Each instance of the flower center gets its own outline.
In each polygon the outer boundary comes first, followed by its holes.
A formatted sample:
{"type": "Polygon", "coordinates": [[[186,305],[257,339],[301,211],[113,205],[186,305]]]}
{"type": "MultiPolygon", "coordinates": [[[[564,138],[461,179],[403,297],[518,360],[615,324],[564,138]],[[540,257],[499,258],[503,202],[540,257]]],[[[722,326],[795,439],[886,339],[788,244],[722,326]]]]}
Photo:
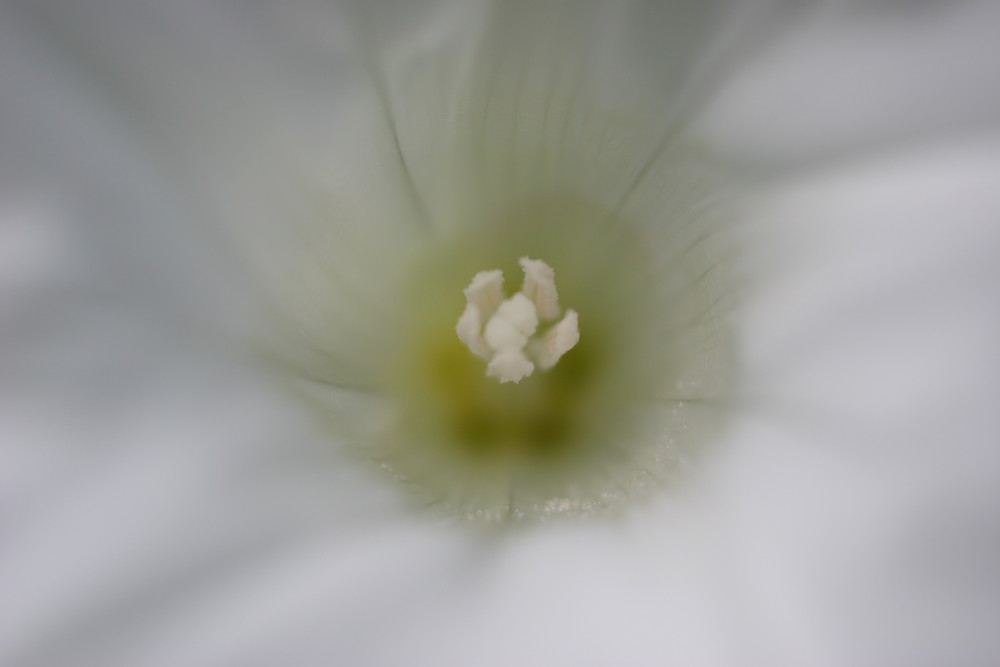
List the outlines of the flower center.
{"type": "Polygon", "coordinates": [[[534,372],[536,363],[543,371],[552,368],[579,340],[578,315],[571,309],[541,335],[539,325],[552,323],[561,316],[553,269],[543,261],[524,257],[519,260],[525,276],[521,291],[506,299],[502,293],[504,278],[501,269],[477,273],[464,291],[467,305],[456,326],[456,334],[472,353],[488,361],[486,375],[497,378],[501,383],[512,382],[517,383],[534,372]]]}
{"type": "Polygon", "coordinates": [[[416,500],[476,519],[496,520],[603,512],[662,484],[680,469],[683,458],[702,441],[706,420],[697,400],[712,395],[726,359],[724,329],[719,327],[718,289],[712,279],[713,257],[702,225],[680,229],[638,224],[626,218],[615,223],[607,208],[584,197],[554,192],[514,203],[481,222],[427,245],[400,274],[395,321],[384,328],[393,338],[383,358],[381,379],[386,409],[370,439],[371,457],[414,492],[416,500]],[[520,274],[522,279],[505,290],[505,279],[520,274]]]}

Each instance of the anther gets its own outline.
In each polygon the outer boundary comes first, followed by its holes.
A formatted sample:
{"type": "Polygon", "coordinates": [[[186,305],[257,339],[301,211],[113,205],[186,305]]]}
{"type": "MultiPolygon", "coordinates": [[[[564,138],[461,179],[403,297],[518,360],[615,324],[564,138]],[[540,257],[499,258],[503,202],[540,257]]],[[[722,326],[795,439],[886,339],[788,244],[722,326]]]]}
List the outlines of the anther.
{"type": "Polygon", "coordinates": [[[540,323],[558,320],[561,314],[553,269],[543,261],[524,257],[519,260],[525,275],[521,291],[505,299],[502,288],[504,280],[501,270],[484,271],[476,274],[464,292],[467,304],[456,326],[456,334],[472,353],[488,361],[486,374],[503,382],[517,382],[533,373],[537,364],[543,371],[553,367],[563,355],[575,346],[579,340],[578,314],[571,309],[555,324],[540,332],[540,323]]]}

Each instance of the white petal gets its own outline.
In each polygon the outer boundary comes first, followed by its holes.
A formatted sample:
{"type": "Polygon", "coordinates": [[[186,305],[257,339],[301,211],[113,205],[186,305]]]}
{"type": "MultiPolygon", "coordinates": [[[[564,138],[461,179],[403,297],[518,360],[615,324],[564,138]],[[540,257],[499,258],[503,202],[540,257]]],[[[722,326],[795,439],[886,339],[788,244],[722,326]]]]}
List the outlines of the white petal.
{"type": "Polygon", "coordinates": [[[66,60],[5,7],[0,22],[0,278],[0,506],[2,518],[0,576],[8,609],[0,628],[0,664],[153,664],[164,647],[159,640],[166,620],[224,581],[203,576],[218,566],[233,574],[297,535],[305,524],[329,526],[366,505],[377,513],[379,487],[361,483],[355,474],[335,483],[347,466],[329,464],[330,443],[273,384],[274,379],[247,369],[240,337],[253,329],[255,318],[243,316],[249,298],[218,264],[211,238],[189,220],[185,199],[176,197],[115,108],[66,60]]]}
{"type": "Polygon", "coordinates": [[[757,631],[778,641],[758,657],[761,664],[810,662],[818,656],[830,664],[901,664],[925,661],[988,664],[1000,649],[989,622],[1000,614],[993,567],[1000,550],[994,525],[1000,500],[1000,455],[995,444],[1000,425],[995,398],[1000,390],[1000,363],[995,344],[1000,332],[995,285],[1000,278],[1000,237],[995,221],[1000,205],[1000,138],[987,136],[975,141],[900,155],[794,182],[762,199],[748,230],[757,283],[743,313],[744,412],[733,430],[716,490],[720,505],[720,551],[739,550],[746,575],[742,595],[759,603],[757,631]]]}
{"type": "MultiPolygon", "coordinates": [[[[32,507],[3,555],[4,589],[19,613],[3,630],[4,664],[230,664],[329,663],[331,657],[353,664],[834,664],[993,663],[996,655],[996,594],[981,584],[995,581],[995,409],[983,399],[995,395],[995,161],[982,157],[971,170],[905,169],[897,181],[872,186],[871,172],[760,209],[779,230],[763,238],[779,240],[821,231],[777,264],[784,269],[747,310],[747,387],[790,406],[829,409],[834,418],[803,434],[750,420],[737,426],[713,517],[672,509],[610,527],[528,533],[503,541],[441,535],[428,527],[345,534],[341,518],[367,519],[376,484],[330,471],[340,462],[252,377],[177,350],[169,325],[142,317],[160,302],[138,298],[106,311],[80,299],[94,283],[74,278],[40,308],[35,320],[55,345],[28,336],[4,358],[28,371],[3,375],[9,395],[24,396],[5,417],[6,436],[32,455],[51,446],[60,477],[42,460],[33,476],[42,495],[16,494],[12,508],[32,507]],[[93,336],[82,336],[75,311],[55,308],[74,301],[100,317],[93,336]],[[849,310],[872,291],[875,315],[849,310]],[[77,465],[77,452],[99,450],[108,457],[77,465]],[[799,343],[802,351],[792,369],[779,364],[799,343]],[[930,265],[939,279],[911,291],[930,265]]],[[[548,77],[572,71],[580,49],[566,49],[556,68],[522,79],[527,66],[565,46],[540,42],[543,31],[512,41],[495,80],[480,62],[473,80],[484,81],[467,117],[482,119],[485,148],[539,149],[542,175],[556,173],[581,156],[564,150],[558,128],[597,140],[609,126],[575,114],[573,87],[556,89],[548,102],[530,107],[548,77]],[[528,104],[527,127],[510,128],[512,106],[528,104]]],[[[210,85],[161,107],[178,89],[151,79],[139,108],[167,110],[177,136],[212,143],[205,166],[211,189],[244,197],[226,212],[259,228],[283,220],[281,166],[324,163],[321,158],[281,159],[251,168],[283,141],[235,129],[218,145],[200,113],[232,123],[239,104],[208,105],[210,85]]],[[[401,168],[381,192],[352,187],[377,171],[365,160],[329,173],[344,192],[334,219],[374,223],[324,228],[318,214],[301,246],[324,251],[292,283],[306,293],[341,267],[372,260],[356,249],[374,247],[399,228],[401,168]]],[[[127,33],[136,45],[102,44],[98,62],[113,63],[113,83],[129,79],[132,47],[143,53],[137,72],[154,62],[181,83],[222,46],[184,52],[161,27],[131,32],[132,5],[80,13],[83,51],[127,33]]],[[[572,173],[602,197],[618,197],[645,159],[627,159],[647,138],[611,135],[621,157],[618,181],[583,166],[572,173]]],[[[403,150],[440,149],[440,118],[415,116],[403,150]]],[[[503,174],[512,163],[497,159],[487,191],[522,191],[539,173],[503,174]]],[[[269,114],[275,91],[264,86],[258,94],[242,93],[250,113],[269,114]]],[[[131,274],[97,283],[101,303],[112,302],[131,274]]],[[[409,107],[405,76],[389,77],[395,107],[409,107]]],[[[579,28],[578,15],[541,15],[540,27],[557,18],[579,28]]],[[[224,85],[228,69],[208,67],[207,81],[224,85]]],[[[399,158],[382,133],[372,151],[399,158]]],[[[315,116],[293,114],[315,141],[315,116]]],[[[418,78],[411,85],[432,96],[441,90],[418,78]]],[[[415,179],[421,193],[436,179],[428,172],[415,179]]],[[[340,293],[328,309],[339,313],[350,296],[340,293]]],[[[227,21],[217,21],[205,33],[228,34],[227,21]]],[[[453,224],[471,224],[460,205],[453,224]]]]}
{"type": "Polygon", "coordinates": [[[884,148],[964,132],[995,123],[1000,111],[1000,90],[993,81],[1000,62],[1000,42],[995,37],[995,26],[1000,24],[1000,5],[990,0],[977,0],[951,3],[819,3],[789,12],[781,30],[754,52],[744,54],[742,65],[718,92],[708,109],[697,118],[696,126],[717,150],[743,165],[760,168],[793,168],[809,160],[833,160],[855,152],[867,153],[884,148]]]}

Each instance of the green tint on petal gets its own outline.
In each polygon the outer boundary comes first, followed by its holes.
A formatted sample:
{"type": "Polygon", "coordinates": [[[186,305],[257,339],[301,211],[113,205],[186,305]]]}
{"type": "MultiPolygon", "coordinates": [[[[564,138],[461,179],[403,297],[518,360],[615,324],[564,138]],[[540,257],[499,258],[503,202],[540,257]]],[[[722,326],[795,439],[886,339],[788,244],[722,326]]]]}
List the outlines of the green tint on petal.
{"type": "MultiPolygon", "coordinates": [[[[691,308],[691,280],[682,260],[663,263],[646,227],[614,218],[605,208],[582,196],[551,194],[530,199],[494,219],[488,219],[419,254],[402,287],[404,305],[382,383],[391,395],[390,418],[371,444],[373,456],[411,485],[422,499],[468,516],[497,519],[545,515],[555,512],[596,513],[618,504],[655,480],[670,476],[693,443],[663,437],[663,417],[677,408],[678,383],[696,382],[691,368],[705,368],[702,349],[685,345],[704,317],[691,308]],[[521,272],[516,260],[524,256],[542,258],[555,269],[561,304],[579,312],[581,341],[549,371],[539,371],[517,384],[502,384],[486,376],[484,361],[470,353],[455,334],[455,324],[465,305],[462,290],[478,270],[503,269],[508,293],[519,287],[521,272]]],[[[687,430],[699,426],[691,413],[679,417],[687,430]]]]}
{"type": "MultiPolygon", "coordinates": [[[[419,169],[418,206],[399,220],[397,232],[378,220],[331,218],[330,243],[314,244],[317,273],[295,301],[300,331],[315,359],[298,368],[334,393],[354,387],[373,397],[361,411],[328,402],[322,414],[361,460],[375,463],[420,504],[434,506],[450,514],[487,521],[605,513],[671,484],[718,430],[733,364],[728,310],[733,295],[727,269],[726,223],[732,218],[709,160],[679,140],[659,146],[656,125],[582,106],[547,153],[528,141],[501,149],[485,144],[460,121],[435,154],[416,152],[410,168],[419,169]],[[463,290],[479,271],[502,269],[508,295],[521,285],[520,257],[541,259],[554,268],[561,306],[579,313],[580,341],[550,371],[537,371],[519,383],[502,384],[486,376],[486,364],[461,343],[454,328],[466,305],[463,290]],[[366,245],[350,237],[353,229],[361,239],[381,238],[366,245]]],[[[289,267],[296,276],[311,264],[305,261],[289,267]]],[[[552,142],[551,133],[541,132],[538,142],[552,142]]]]}
{"type": "Polygon", "coordinates": [[[597,39],[604,24],[597,3],[543,3],[500,3],[485,33],[373,52],[373,89],[341,128],[350,157],[326,173],[331,189],[319,188],[318,204],[302,225],[296,252],[275,268],[292,288],[285,304],[300,344],[291,353],[296,371],[318,381],[322,415],[360,459],[387,473],[419,502],[455,515],[491,521],[606,512],[668,485],[713,438],[734,367],[728,311],[732,296],[724,234],[729,219],[719,175],[667,114],[628,94],[639,82],[612,76],[613,67],[596,67],[597,39]],[[486,375],[486,362],[469,352],[454,329],[466,305],[463,290],[479,271],[502,269],[509,295],[521,285],[520,257],[541,259],[554,269],[561,307],[578,312],[580,340],[553,368],[505,385],[486,375]]]}

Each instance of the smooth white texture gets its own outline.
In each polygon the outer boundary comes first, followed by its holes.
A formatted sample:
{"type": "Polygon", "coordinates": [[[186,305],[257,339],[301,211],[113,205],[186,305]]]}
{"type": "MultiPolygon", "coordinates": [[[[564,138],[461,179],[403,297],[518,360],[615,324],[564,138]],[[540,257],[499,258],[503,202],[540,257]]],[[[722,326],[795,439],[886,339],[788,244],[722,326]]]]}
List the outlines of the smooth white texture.
{"type": "MultiPolygon", "coordinates": [[[[400,507],[387,489],[328,446],[307,417],[234,353],[234,296],[208,242],[193,249],[180,223],[209,210],[162,161],[183,164],[257,232],[278,219],[280,188],[256,149],[280,163],[283,150],[343,159],[324,139],[339,106],[329,89],[364,97],[363,74],[343,62],[347,25],[311,3],[235,11],[204,2],[38,2],[0,13],[0,226],[9,245],[28,249],[35,261],[4,266],[0,326],[0,482],[2,523],[0,663],[16,665],[547,665],[993,665],[999,657],[997,419],[1000,168],[995,108],[997,59],[992,3],[823,3],[835,20],[815,21],[813,12],[767,15],[770,40],[714,90],[716,103],[694,119],[700,137],[741,166],[803,166],[781,178],[746,177],[769,185],[748,192],[739,261],[749,283],[737,329],[744,370],[734,403],[735,421],[708,473],[690,478],[690,487],[611,523],[552,525],[500,537],[433,525],[400,507]]],[[[462,23],[480,4],[435,3],[430,11],[378,4],[377,22],[388,56],[479,34],[462,23]]],[[[701,43],[710,21],[646,22],[653,36],[630,41],[645,5],[622,3],[618,50],[642,49],[649,71],[700,60],[695,46],[668,60],[660,50],[701,43]]],[[[356,189],[375,231],[407,206],[395,174],[376,197],[356,189]]],[[[330,176],[351,192],[361,159],[330,176]]],[[[331,263],[351,276],[358,260],[334,249],[331,263]]],[[[499,33],[536,24],[497,22],[499,33]]],[[[387,143],[363,138],[379,156],[387,143]]],[[[359,411],[371,401],[343,395],[359,411]]]]}

